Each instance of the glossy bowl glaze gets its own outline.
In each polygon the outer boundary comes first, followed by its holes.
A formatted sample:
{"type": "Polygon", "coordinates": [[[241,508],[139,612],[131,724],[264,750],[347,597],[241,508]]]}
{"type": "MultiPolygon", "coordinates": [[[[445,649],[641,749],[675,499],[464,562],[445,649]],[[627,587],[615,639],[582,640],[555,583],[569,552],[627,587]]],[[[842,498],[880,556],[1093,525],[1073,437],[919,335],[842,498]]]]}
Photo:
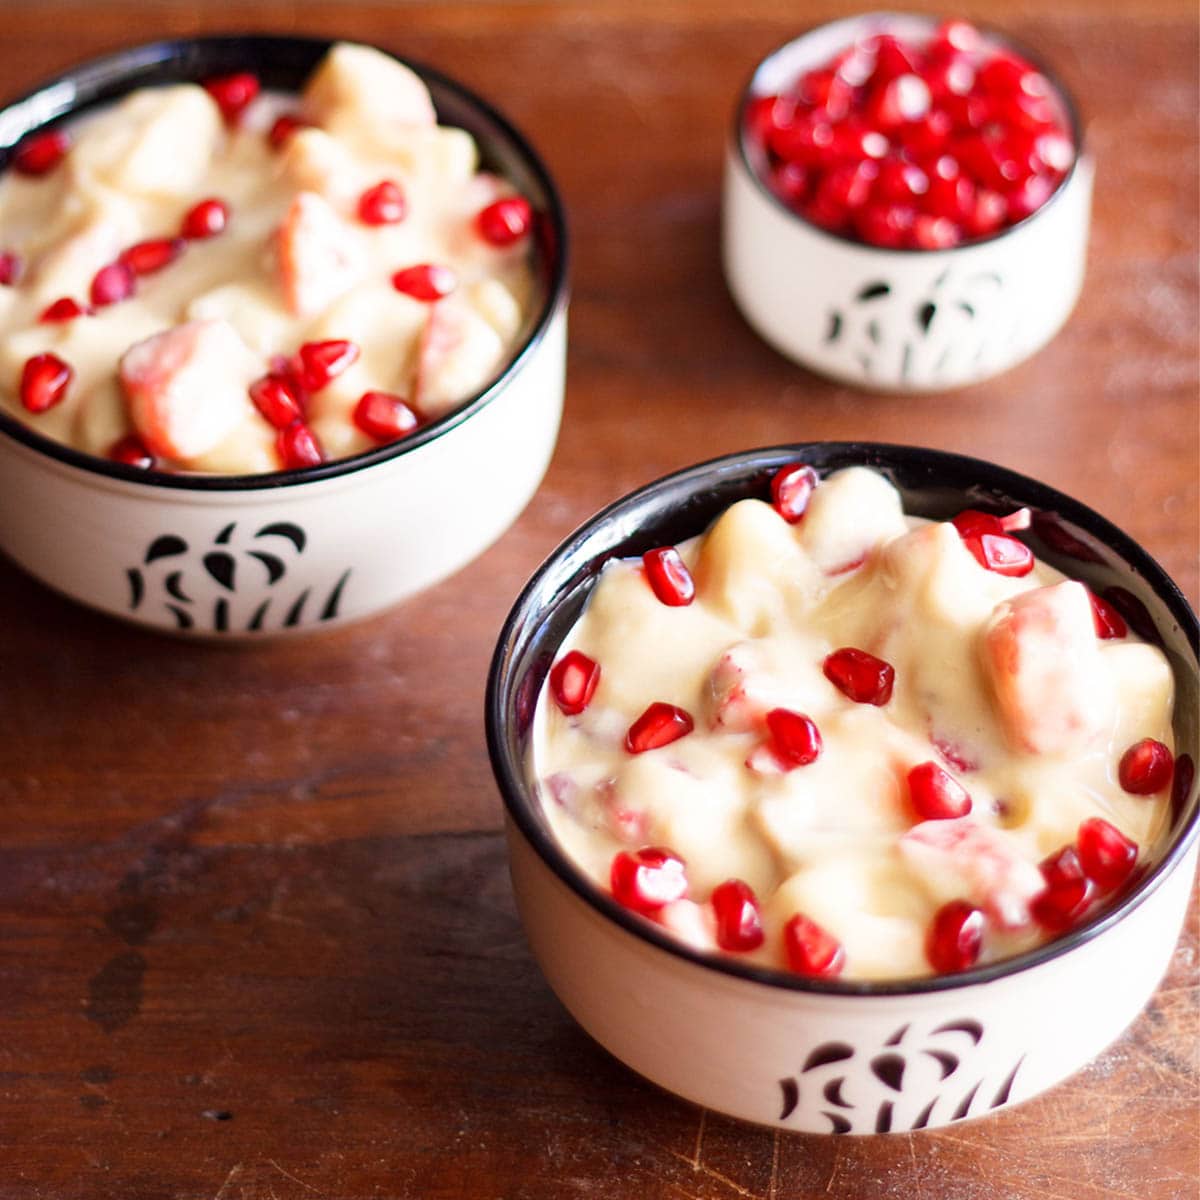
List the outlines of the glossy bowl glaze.
{"type": "MultiPolygon", "coordinates": [[[[818,373],[872,391],[907,392],[944,390],[983,380],[1012,367],[1045,345],[1063,325],[1075,305],[1083,280],[1090,215],[1093,167],[1085,152],[1077,110],[1068,92],[1049,70],[1037,63],[1059,96],[1076,149],[1074,164],[1048,201],[1022,221],[983,239],[940,250],[881,248],[826,231],[788,208],[763,181],[745,134],[745,110],[754,97],[782,92],[803,72],[824,63],[858,39],[885,32],[923,41],[938,25],[933,17],[871,12],[822,25],[775,50],[757,68],[738,102],[725,162],[722,234],[723,267],[732,296],[749,324],[779,352],[818,373]]],[[[1036,64],[1036,57],[989,31],[990,43],[1011,47],[1036,64]]]]}
{"type": "MultiPolygon", "coordinates": [[[[485,165],[510,179],[534,205],[536,301],[505,370],[465,403],[400,442],[307,469],[246,476],[191,475],[139,470],[75,451],[0,412],[0,549],[31,574],[75,600],[151,628],[190,635],[248,638],[325,628],[372,614],[453,573],[498,538],[522,510],[540,483],[556,442],[563,398],[567,299],[567,234],[563,207],[550,176],[527,141],[485,101],[436,71],[408,62],[429,87],[440,121],[472,132],[485,165]]],[[[250,70],[269,88],[292,92],[302,83],[333,42],[296,36],[187,38],[135,47],[79,66],[0,110],[0,170],[24,135],[110,103],[135,88],[250,70]]]]}
{"type": "Polygon", "coordinates": [[[578,530],[546,560],[517,601],[500,636],[488,684],[485,719],[493,768],[506,806],[512,877],[520,911],[535,957],[564,1005],[593,1037],[633,1069],[686,1099],[746,1120],[804,1132],[863,1133],[912,1130],[980,1116],[1035,1095],[1076,1071],[1116,1038],[1141,1010],[1168,966],[1187,906],[1196,864],[1200,809],[1194,766],[1200,744],[1200,633],[1195,615],[1175,585],[1146,552],[1102,516],[1043,484],[987,462],[927,449],[864,443],[815,443],[738,453],[667,477],[613,504],[578,530]],[[951,976],[889,982],[820,981],[698,953],[619,905],[574,867],[552,835],[526,771],[526,753],[536,700],[559,646],[586,604],[604,562],[698,535],[730,504],[746,497],[768,498],[770,478],[779,467],[801,459],[822,473],[861,464],[882,472],[900,489],[908,513],[945,520],[965,507],[1034,510],[1034,528],[1022,538],[1043,559],[1117,602],[1138,632],[1162,646],[1176,677],[1175,733],[1182,780],[1162,854],[1134,887],[1069,934],[1017,957],[951,976]]]}

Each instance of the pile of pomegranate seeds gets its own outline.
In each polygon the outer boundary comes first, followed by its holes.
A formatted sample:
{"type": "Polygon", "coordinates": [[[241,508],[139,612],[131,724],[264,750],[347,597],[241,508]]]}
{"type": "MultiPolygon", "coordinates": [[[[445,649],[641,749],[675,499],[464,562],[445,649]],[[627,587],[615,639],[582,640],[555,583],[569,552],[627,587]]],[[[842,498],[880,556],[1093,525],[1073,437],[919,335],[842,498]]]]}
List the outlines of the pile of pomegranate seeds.
{"type": "Polygon", "coordinates": [[[549,680],[551,692],[560,710],[567,715],[576,715],[584,710],[590,702],[599,683],[601,672],[599,664],[578,650],[572,650],[557,662],[551,670],[549,680]]]}
{"type": "Polygon", "coordinates": [[[834,978],[840,974],[845,964],[845,954],[841,943],[817,923],[802,914],[794,914],[784,926],[784,946],[786,959],[791,970],[802,975],[818,978],[834,978]]]}
{"type": "Polygon", "coordinates": [[[675,547],[662,547],[647,551],[642,558],[646,578],[659,601],[663,604],[672,607],[681,607],[690,605],[695,597],[695,586],[692,576],[675,547]]]}
{"type": "Polygon", "coordinates": [[[1062,106],[1045,76],[1014,51],[988,42],[965,21],[949,21],[922,44],[883,33],[865,38],[801,77],[785,92],[753,98],[746,108],[746,134],[761,155],[766,183],[790,208],[822,228],[875,245],[893,248],[943,249],[992,234],[1027,217],[1050,198],[1076,159],[1062,106]]]}
{"type": "Polygon", "coordinates": [[[624,906],[644,914],[651,914],[686,895],[688,887],[684,862],[670,851],[655,847],[646,847],[633,853],[621,852],[614,857],[610,872],[610,886],[613,896],[624,906]]]}
{"type": "Polygon", "coordinates": [[[630,727],[626,735],[625,746],[629,753],[638,754],[665,746],[691,733],[694,727],[693,718],[685,709],[663,702],[653,702],[630,727]]]}

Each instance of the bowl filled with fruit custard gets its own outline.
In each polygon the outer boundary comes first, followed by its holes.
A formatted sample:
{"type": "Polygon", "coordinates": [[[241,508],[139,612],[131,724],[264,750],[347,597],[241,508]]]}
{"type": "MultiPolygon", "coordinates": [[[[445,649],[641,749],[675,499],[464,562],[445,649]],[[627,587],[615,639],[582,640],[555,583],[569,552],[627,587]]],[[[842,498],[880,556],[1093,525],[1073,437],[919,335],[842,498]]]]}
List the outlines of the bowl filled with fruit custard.
{"type": "Polygon", "coordinates": [[[566,225],[553,184],[531,147],[499,114],[456,82],[371,47],[298,38],[244,37],[157,43],[84,65],[11,105],[0,117],[0,441],[8,488],[53,490],[56,539],[5,504],[0,547],[59,590],[136,620],[186,632],[251,633],[308,627],[370,612],[460,567],[503,531],[536,488],[554,445],[561,410],[566,299],[566,225]],[[96,527],[120,543],[97,552],[96,527]]]}
{"type": "Polygon", "coordinates": [[[971,383],[1013,366],[1048,341],[1068,317],[1082,285],[1093,177],[1076,108],[1067,90],[1035,56],[1003,35],[957,20],[939,22],[924,16],[874,13],[822,25],[773,52],[758,66],[739,102],[727,154],[723,234],[726,276],[734,298],[753,327],[783,353],[823,374],[877,390],[931,390],[971,383]]]}
{"type": "Polygon", "coordinates": [[[1197,621],[1175,587],[1142,550],[1097,514],[1043,485],[978,460],[909,447],[820,443],[731,456],[656,483],[605,511],[552,556],[517,604],[494,661],[488,712],[493,761],[508,806],[514,882],[533,949],[564,1004],[616,1056],[675,1092],[741,1117],[810,1131],[904,1130],[980,1115],[1044,1089],[1087,1061],[1133,1019],[1167,966],[1185,909],[1196,856],[1197,621]]]}

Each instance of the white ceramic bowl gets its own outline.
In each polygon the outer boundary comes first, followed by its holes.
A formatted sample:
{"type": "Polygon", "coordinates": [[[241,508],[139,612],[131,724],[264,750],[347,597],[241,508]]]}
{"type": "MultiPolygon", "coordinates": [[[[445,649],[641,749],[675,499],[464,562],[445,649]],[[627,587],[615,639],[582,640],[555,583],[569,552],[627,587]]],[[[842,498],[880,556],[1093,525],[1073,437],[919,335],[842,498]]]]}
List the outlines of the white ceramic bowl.
{"type": "MultiPolygon", "coordinates": [[[[1078,114],[1064,87],[1042,66],[1061,98],[1077,151],[1075,163],[1050,199],[1029,217],[987,238],[946,250],[884,249],[824,231],[787,207],[760,178],[744,134],[746,105],[756,97],[784,92],[800,74],[825,62],[859,38],[882,32],[923,41],[938,23],[931,17],[876,13],[844,19],[817,28],[775,51],[759,65],[740,101],[726,155],[722,220],[722,247],[725,276],[733,298],[751,326],[781,353],[818,373],[870,390],[910,392],[947,389],[986,379],[1024,360],[1054,337],[1073,309],[1083,281],[1094,169],[1083,149],[1078,114]]],[[[992,43],[1008,44],[989,33],[992,43]]]]}
{"type": "MultiPolygon", "coordinates": [[[[513,181],[535,208],[537,300],[509,364],[494,381],[455,410],[398,443],[308,469],[242,477],[185,475],[143,471],[77,452],[0,413],[0,549],[39,580],[84,604],[156,629],[201,636],[254,636],[325,628],[369,615],[451,574],[491,544],[514,521],[541,481],[556,442],[563,398],[567,299],[567,245],[563,208],[547,171],[523,137],[486,103],[439,73],[412,64],[428,85],[441,121],[471,131],[487,164],[513,181]]],[[[286,37],[194,38],[139,47],[83,65],[0,112],[0,169],[16,141],[35,128],[109,102],[134,87],[254,69],[269,87],[294,91],[332,44],[322,40],[286,37]]]]}
{"type": "Polygon", "coordinates": [[[783,447],[729,456],[656,482],[601,512],[554,552],[521,594],[501,635],[488,685],[486,719],[492,764],[505,801],[514,892],[534,955],[562,1003],[594,1038],[636,1071],[680,1096],[732,1116],[795,1131],[846,1133],[904,1131],[978,1117],[1046,1090],[1085,1064],[1118,1036],[1143,1007],[1168,965],[1186,909],[1196,864],[1200,811],[1194,765],[1200,738],[1200,631],[1185,600],[1154,560],[1105,519],[1062,494],[1010,471],[960,456],[909,447],[833,443],[783,447]],[[1038,516],[1027,540],[1038,555],[1118,602],[1133,625],[1161,643],[1177,678],[1175,729],[1181,761],[1171,832],[1161,857],[1114,902],[1067,935],[1015,958],[952,976],[885,983],[814,980],[696,952],[613,901],[573,865],[553,838],[526,771],[525,754],[536,699],[558,647],[582,610],[603,562],[698,534],[733,501],[749,496],[766,497],[773,472],[799,459],[823,473],[856,463],[871,466],[897,483],[909,512],[944,519],[965,507],[1031,507],[1038,516]]]}

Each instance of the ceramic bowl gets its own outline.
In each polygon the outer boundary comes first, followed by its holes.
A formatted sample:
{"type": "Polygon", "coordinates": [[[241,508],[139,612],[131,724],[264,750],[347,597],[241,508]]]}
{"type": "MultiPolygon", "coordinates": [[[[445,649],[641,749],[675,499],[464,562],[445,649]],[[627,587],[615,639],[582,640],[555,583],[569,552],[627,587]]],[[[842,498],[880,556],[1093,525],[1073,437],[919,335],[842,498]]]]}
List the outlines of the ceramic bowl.
{"type": "MultiPolygon", "coordinates": [[[[202,476],[143,471],[77,452],[0,413],[0,549],[39,580],[80,602],[149,627],[191,635],[252,637],[327,627],[369,615],[453,573],[499,537],[528,502],[544,474],[556,441],[563,397],[567,298],[567,239],[563,209],[554,184],[530,145],[501,115],[463,86],[427,68],[409,64],[427,82],[441,121],[470,130],[487,166],[512,180],[540,214],[535,233],[537,300],[507,367],[484,390],[403,441],[308,469],[247,476],[202,476]]],[[[268,88],[296,90],[332,43],[317,39],[263,36],[184,39],[140,46],[80,66],[0,111],[0,170],[24,134],[110,102],[137,87],[252,69],[268,88]]]]}
{"type": "MultiPolygon", "coordinates": [[[[1029,217],[985,239],[944,250],[884,249],[827,232],[787,207],[763,181],[744,131],[746,106],[756,97],[784,92],[800,74],[824,63],[859,39],[886,32],[921,42],[938,24],[930,17],[875,13],[849,18],[818,27],[772,53],[758,66],[740,99],[726,152],[722,222],[723,265],[730,292],[749,324],[782,354],[820,374],[872,391],[914,392],[947,389],[983,380],[1019,363],[1047,343],[1067,320],[1083,282],[1094,168],[1083,150],[1079,116],[1067,92],[1046,68],[1038,64],[1057,92],[1077,151],[1074,164],[1050,199],[1029,217]]],[[[1004,38],[987,34],[992,44],[1011,45],[1004,38]]]]}
{"type": "Polygon", "coordinates": [[[1145,1004],[1167,967],[1183,920],[1196,864],[1200,806],[1194,769],[1200,735],[1197,619],[1176,587],[1144,550],[1097,513],[1042,484],[991,464],[930,449],[827,442],[735,454],[667,477],[613,504],[577,531],[548,558],[516,602],[495,652],[486,698],[488,748],[505,805],[514,891],[532,950],[553,990],[586,1031],[633,1070],[684,1098],[735,1117],[794,1131],[859,1134],[918,1129],[978,1117],[1035,1095],[1076,1071],[1118,1036],[1145,1004]],[[559,645],[577,619],[605,561],[698,535],[727,505],[747,497],[769,498],[769,479],[779,467],[801,459],[826,472],[858,463],[879,470],[900,488],[908,512],[943,520],[965,507],[1032,508],[1037,515],[1027,541],[1041,558],[1107,594],[1169,657],[1177,682],[1175,730],[1181,761],[1170,834],[1159,859],[1124,897],[1063,937],[1017,957],[950,976],[891,982],[819,981],[696,952],[619,905],[573,866],[553,837],[526,772],[525,757],[537,697],[559,645]]]}

